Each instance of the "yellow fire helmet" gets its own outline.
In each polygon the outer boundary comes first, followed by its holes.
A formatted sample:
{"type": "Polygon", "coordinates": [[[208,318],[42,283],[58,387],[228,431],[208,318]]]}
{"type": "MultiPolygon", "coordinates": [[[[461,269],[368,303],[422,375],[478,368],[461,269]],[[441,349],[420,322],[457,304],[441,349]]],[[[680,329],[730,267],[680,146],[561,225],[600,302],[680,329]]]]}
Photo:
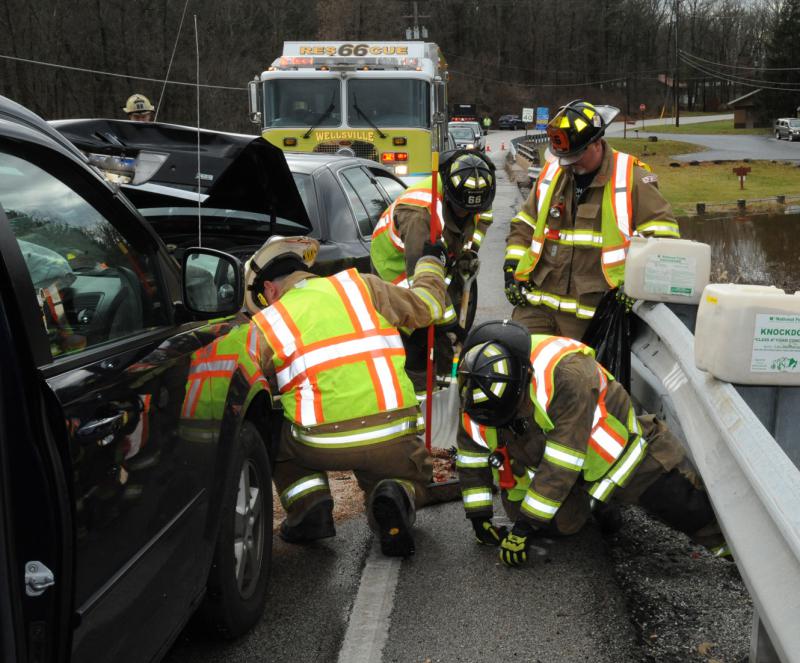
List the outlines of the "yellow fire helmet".
{"type": "Polygon", "coordinates": [[[122,110],[127,114],[134,113],[138,113],[151,111],[155,111],[155,108],[147,97],[141,94],[137,93],[130,96],[122,110]]]}
{"type": "Polygon", "coordinates": [[[319,242],[315,239],[303,236],[289,237],[275,235],[266,241],[245,264],[244,272],[245,288],[245,305],[253,315],[269,305],[264,296],[264,281],[272,280],[313,265],[319,249],[319,242]]]}

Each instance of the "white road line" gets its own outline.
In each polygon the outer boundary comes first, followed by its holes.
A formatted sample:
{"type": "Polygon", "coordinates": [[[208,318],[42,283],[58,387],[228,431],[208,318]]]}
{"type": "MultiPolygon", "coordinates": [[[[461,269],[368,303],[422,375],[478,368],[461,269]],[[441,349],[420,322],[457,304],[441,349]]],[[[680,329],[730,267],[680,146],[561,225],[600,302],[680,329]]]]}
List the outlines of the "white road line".
{"type": "Polygon", "coordinates": [[[339,663],[375,663],[381,660],[382,651],[387,639],[396,586],[402,559],[385,557],[379,552],[379,546],[376,541],[368,556],[338,659],[339,663]]]}

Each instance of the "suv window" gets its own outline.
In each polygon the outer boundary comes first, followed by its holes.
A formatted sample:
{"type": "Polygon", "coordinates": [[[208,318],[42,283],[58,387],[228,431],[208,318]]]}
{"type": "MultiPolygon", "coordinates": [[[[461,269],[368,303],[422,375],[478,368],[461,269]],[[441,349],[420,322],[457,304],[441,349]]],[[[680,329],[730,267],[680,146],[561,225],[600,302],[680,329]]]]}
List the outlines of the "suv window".
{"type": "Polygon", "coordinates": [[[109,221],[76,192],[59,180],[32,163],[13,155],[0,153],[0,203],[7,216],[31,277],[54,358],[95,346],[113,339],[123,338],[163,324],[163,308],[159,305],[158,286],[153,267],[154,259],[135,250],[109,221]]]}
{"type": "Polygon", "coordinates": [[[367,175],[361,167],[355,167],[342,170],[343,184],[354,210],[359,230],[363,236],[370,236],[380,217],[387,206],[384,198],[379,189],[367,175]]]}
{"type": "Polygon", "coordinates": [[[393,178],[383,173],[373,171],[373,175],[378,182],[392,201],[396,200],[399,195],[405,191],[405,186],[393,178]]]}

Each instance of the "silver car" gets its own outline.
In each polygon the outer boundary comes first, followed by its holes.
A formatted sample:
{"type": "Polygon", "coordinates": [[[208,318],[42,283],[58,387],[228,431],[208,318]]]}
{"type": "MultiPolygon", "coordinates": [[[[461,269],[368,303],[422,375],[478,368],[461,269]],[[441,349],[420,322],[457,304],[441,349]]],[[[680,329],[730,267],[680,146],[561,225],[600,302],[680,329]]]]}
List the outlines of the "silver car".
{"type": "Polygon", "coordinates": [[[784,138],[791,141],[800,140],[800,119],[794,118],[780,118],[775,121],[774,131],[775,138],[779,140],[784,138]]]}

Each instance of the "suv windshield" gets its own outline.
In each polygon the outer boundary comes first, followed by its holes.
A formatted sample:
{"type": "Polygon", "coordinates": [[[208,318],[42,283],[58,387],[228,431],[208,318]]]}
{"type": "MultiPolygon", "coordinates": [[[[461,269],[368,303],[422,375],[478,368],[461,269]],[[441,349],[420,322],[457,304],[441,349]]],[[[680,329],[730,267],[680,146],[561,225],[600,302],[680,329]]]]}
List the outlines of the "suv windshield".
{"type": "Polygon", "coordinates": [[[278,79],[266,81],[264,88],[265,92],[264,109],[264,126],[268,128],[289,127],[310,127],[315,125],[321,127],[335,127],[341,125],[340,90],[340,80],[331,78],[317,79],[302,78],[304,79],[278,79]]]}
{"type": "Polygon", "coordinates": [[[429,86],[427,82],[415,79],[362,79],[354,78],[348,80],[348,124],[352,127],[372,127],[364,115],[378,128],[404,127],[430,128],[429,97],[429,86]]]}

